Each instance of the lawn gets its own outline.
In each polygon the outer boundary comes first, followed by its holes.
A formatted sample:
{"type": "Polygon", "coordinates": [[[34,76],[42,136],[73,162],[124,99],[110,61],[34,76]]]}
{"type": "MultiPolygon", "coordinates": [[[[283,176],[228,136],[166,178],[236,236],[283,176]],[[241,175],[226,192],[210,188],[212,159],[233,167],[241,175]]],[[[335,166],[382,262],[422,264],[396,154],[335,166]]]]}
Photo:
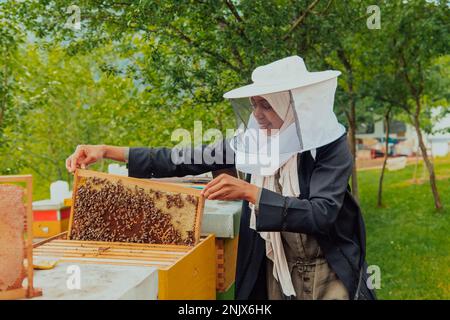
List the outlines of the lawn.
{"type": "MultiPolygon", "coordinates": [[[[401,171],[386,172],[385,176],[383,197],[384,208],[376,208],[376,197],[380,170],[376,169],[359,172],[360,199],[367,230],[367,260],[370,265],[378,265],[381,270],[381,289],[377,290],[378,299],[450,299],[450,156],[435,159],[435,167],[438,178],[438,187],[444,208],[443,212],[437,213],[434,208],[430,186],[427,180],[421,184],[413,184],[414,165],[410,165],[401,171]]],[[[420,178],[423,166],[419,165],[418,172],[420,178]]]]}

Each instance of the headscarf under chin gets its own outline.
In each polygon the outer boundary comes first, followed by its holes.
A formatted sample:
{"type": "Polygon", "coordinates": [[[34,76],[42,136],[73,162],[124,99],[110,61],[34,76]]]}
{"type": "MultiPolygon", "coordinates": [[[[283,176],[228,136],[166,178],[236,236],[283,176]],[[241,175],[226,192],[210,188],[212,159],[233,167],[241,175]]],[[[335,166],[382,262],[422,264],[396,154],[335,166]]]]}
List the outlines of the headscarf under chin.
{"type": "MultiPolygon", "coordinates": [[[[280,284],[283,292],[286,296],[295,296],[296,294],[292,282],[288,265],[286,259],[280,232],[259,232],[260,236],[265,240],[266,246],[266,256],[274,262],[273,275],[280,284]]],[[[275,175],[267,176],[263,176],[252,174],[251,179],[251,183],[263,188],[276,192],[276,183],[280,184],[283,196],[290,196],[299,197],[300,191],[298,178],[297,157],[297,153],[288,158],[290,159],[279,168],[279,181],[275,181],[275,175]]],[[[294,111],[290,103],[290,92],[283,92],[261,96],[268,101],[276,113],[284,121],[279,131],[281,132],[295,121],[294,111]]],[[[251,210],[250,227],[256,231],[256,218],[255,205],[248,203],[251,210]]]]}

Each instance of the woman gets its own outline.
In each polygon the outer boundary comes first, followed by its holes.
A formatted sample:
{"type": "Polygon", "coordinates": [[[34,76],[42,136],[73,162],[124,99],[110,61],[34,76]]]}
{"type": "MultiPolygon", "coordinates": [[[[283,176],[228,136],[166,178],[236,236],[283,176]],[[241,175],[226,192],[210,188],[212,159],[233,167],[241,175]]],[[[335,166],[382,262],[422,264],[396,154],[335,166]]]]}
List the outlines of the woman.
{"type": "Polygon", "coordinates": [[[66,161],[67,169],[72,172],[78,167],[84,167],[104,157],[120,161],[128,161],[129,176],[144,178],[194,175],[226,168],[234,168],[246,174],[245,180],[223,174],[212,180],[203,191],[203,195],[209,200],[243,200],[239,237],[236,277],[236,299],[375,299],[374,292],[367,287],[367,266],[365,262],[365,230],[359,206],[352,197],[348,183],[353,163],[347,143],[345,129],[337,120],[332,110],[339,71],[308,72],[301,57],[293,56],[256,68],[252,74],[253,83],[226,93],[224,97],[230,99],[240,124],[240,130],[232,139],[196,148],[128,148],[105,146],[80,146],[66,161]],[[210,153],[221,161],[195,163],[194,159],[210,153]]]}

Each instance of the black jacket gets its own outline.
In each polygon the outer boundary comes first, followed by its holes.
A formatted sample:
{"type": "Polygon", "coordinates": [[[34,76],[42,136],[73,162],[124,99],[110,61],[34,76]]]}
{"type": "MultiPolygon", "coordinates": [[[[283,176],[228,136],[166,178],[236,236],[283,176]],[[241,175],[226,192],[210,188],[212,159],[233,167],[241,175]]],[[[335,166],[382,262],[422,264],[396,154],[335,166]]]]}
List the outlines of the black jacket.
{"type": "MultiPolygon", "coordinates": [[[[365,228],[360,209],[350,192],[348,181],[352,171],[352,158],[345,134],[336,140],[316,150],[316,156],[314,160],[309,151],[298,154],[298,170],[300,186],[300,198],[286,197],[267,189],[262,189],[256,223],[257,231],[286,231],[303,233],[315,236],[329,264],[341,280],[349,292],[351,298],[366,299],[375,299],[375,293],[367,288],[367,267],[365,261],[365,228]]],[[[143,178],[194,175],[216,170],[234,167],[234,154],[227,141],[223,140],[213,145],[205,145],[195,148],[131,148],[128,161],[129,176],[143,178]]],[[[265,275],[265,243],[258,233],[249,228],[250,212],[247,201],[243,201],[239,238],[236,277],[236,299],[267,299],[265,275]]],[[[250,175],[247,175],[246,181],[250,181],[250,175]]]]}

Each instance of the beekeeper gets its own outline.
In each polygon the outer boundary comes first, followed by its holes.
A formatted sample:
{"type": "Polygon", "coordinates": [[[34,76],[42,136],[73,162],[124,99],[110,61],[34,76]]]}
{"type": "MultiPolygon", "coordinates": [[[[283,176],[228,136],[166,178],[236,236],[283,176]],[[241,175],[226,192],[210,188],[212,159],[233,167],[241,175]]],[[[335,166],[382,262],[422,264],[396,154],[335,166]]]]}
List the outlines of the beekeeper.
{"type": "Polygon", "coordinates": [[[347,142],[345,127],[338,122],[333,110],[334,99],[339,71],[309,72],[300,56],[291,56],[257,68],[252,73],[253,83],[227,92],[223,97],[230,100],[238,120],[238,129],[233,137],[212,145],[205,145],[194,148],[134,148],[81,145],[66,161],[67,170],[73,171],[78,167],[84,167],[102,158],[128,162],[129,176],[143,178],[194,175],[226,168],[234,168],[245,175],[245,180],[222,174],[212,180],[203,191],[203,195],[209,200],[243,200],[239,237],[235,290],[236,299],[375,299],[375,294],[367,285],[367,265],[365,261],[365,229],[360,209],[350,192],[348,181],[352,171],[352,159],[347,142]],[[194,160],[211,153],[211,149],[217,162],[206,161],[199,163],[194,160]]]}

